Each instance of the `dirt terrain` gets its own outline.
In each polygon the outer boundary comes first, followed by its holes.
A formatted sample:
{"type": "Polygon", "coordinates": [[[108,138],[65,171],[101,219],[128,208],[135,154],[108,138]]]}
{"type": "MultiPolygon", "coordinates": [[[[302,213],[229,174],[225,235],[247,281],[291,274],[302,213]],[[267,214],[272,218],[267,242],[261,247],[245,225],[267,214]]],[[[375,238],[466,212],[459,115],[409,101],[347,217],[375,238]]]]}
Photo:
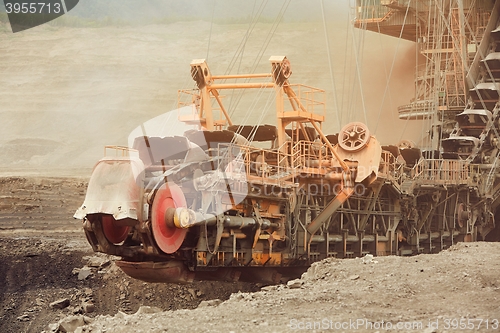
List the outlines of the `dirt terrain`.
{"type": "Polygon", "coordinates": [[[313,265],[301,280],[289,281],[287,286],[282,285],[264,287],[261,291],[253,293],[236,293],[220,305],[211,306],[203,304],[194,310],[182,310],[153,313],[139,313],[132,315],[120,313],[112,317],[102,316],[83,328],[82,332],[251,332],[338,331],[349,332],[453,332],[457,330],[473,332],[500,332],[500,278],[498,274],[500,267],[500,243],[460,243],[439,254],[425,254],[412,257],[378,257],[373,261],[360,259],[327,259],[313,265]]]}
{"type": "Polygon", "coordinates": [[[60,332],[72,319],[73,329],[87,322],[76,332],[245,332],[320,331],[331,330],[342,331],[383,332],[392,324],[394,332],[452,332],[462,324],[475,328],[467,331],[499,332],[500,308],[500,243],[460,243],[439,254],[425,254],[413,257],[386,257],[347,259],[330,258],[313,265],[301,280],[290,281],[288,285],[266,286],[238,283],[200,282],[188,285],[164,284],[149,284],[126,277],[113,263],[116,258],[92,253],[78,222],[70,217],[82,201],[87,180],[80,178],[0,177],[1,204],[0,211],[0,332],[54,332],[61,325],[60,332]],[[50,303],[65,299],[70,302],[59,309],[50,303]],[[399,329],[395,329],[398,323],[415,326],[399,329]]]}
{"type": "Polygon", "coordinates": [[[31,177],[2,177],[0,181],[0,230],[4,233],[8,231],[14,232],[33,232],[46,231],[73,232],[80,229],[80,222],[71,219],[76,209],[82,204],[87,184],[86,178],[53,178],[31,177]]]}

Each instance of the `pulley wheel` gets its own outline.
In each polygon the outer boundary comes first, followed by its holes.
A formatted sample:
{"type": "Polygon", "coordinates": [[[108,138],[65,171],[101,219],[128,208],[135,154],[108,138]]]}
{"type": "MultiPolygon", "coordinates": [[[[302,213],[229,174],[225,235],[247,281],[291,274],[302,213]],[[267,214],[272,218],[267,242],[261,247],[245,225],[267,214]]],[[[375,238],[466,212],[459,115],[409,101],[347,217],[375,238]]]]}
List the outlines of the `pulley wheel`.
{"type": "Polygon", "coordinates": [[[124,241],[128,235],[130,228],[129,226],[120,226],[116,224],[116,221],[112,215],[103,215],[101,219],[103,232],[105,236],[108,241],[114,244],[118,244],[124,241]]]}
{"type": "Polygon", "coordinates": [[[153,201],[151,216],[152,228],[153,236],[159,248],[165,253],[170,254],[178,250],[182,244],[186,236],[187,230],[174,227],[167,226],[165,219],[166,212],[168,208],[186,207],[186,201],[183,192],[177,185],[169,183],[168,185],[164,184],[157,191],[153,201]]]}
{"type": "Polygon", "coordinates": [[[292,74],[290,61],[288,59],[284,59],[281,65],[281,72],[284,78],[287,79],[292,75],[290,74],[292,74]]]}
{"type": "Polygon", "coordinates": [[[339,144],[342,149],[352,152],[356,152],[360,150],[365,147],[368,143],[370,139],[370,134],[368,129],[366,125],[360,122],[354,122],[346,125],[342,128],[339,134],[339,144]]]}
{"type": "Polygon", "coordinates": [[[410,140],[407,140],[403,139],[398,143],[398,147],[401,149],[405,149],[414,148],[416,146],[414,142],[410,140]]]}

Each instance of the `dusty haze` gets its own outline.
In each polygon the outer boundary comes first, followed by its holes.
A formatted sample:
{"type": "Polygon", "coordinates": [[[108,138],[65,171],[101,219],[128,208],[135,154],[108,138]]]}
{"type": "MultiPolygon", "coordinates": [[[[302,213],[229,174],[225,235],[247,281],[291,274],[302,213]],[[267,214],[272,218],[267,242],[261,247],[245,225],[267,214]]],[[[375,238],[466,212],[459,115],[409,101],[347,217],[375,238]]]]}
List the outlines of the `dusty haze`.
{"type": "MultiPolygon", "coordinates": [[[[194,87],[189,72],[189,62],[196,58],[207,58],[213,74],[225,73],[253,19],[259,21],[250,34],[232,72],[269,72],[268,58],[272,55],[286,55],[292,63],[292,83],[301,83],[325,89],[327,96],[327,120],[323,128],[327,134],[336,132],[349,121],[367,121],[369,127],[382,143],[396,143],[403,137],[418,140],[422,133],[420,125],[397,120],[397,106],[408,103],[413,93],[413,70],[415,63],[415,50],[413,44],[392,38],[349,28],[349,2],[324,2],[324,14],[327,20],[328,52],[322,18],[321,2],[291,1],[277,29],[272,33],[273,23],[285,2],[205,1],[149,1],[137,8],[137,1],[89,1],[80,2],[73,12],[51,23],[13,35],[3,22],[0,31],[0,169],[4,173],[28,172],[78,174],[89,174],[94,163],[103,156],[103,145],[126,145],[128,133],[142,122],[176,108],[177,90],[194,87]],[[364,40],[363,53],[357,50],[360,37],[364,40]],[[329,61],[333,69],[334,93],[329,61]],[[387,78],[393,65],[392,77],[387,78]]],[[[240,94],[226,93],[226,101],[235,123],[253,123],[264,112],[263,123],[274,123],[274,102],[267,92],[258,103],[253,103],[255,95],[248,93],[237,103],[240,94]]]]}

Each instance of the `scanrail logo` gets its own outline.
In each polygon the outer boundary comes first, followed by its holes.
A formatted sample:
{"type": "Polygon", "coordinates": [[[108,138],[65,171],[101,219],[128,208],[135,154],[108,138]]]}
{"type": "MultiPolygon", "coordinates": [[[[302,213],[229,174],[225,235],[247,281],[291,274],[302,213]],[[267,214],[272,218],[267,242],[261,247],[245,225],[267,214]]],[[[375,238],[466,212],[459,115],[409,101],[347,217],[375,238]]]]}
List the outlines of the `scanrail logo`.
{"type": "Polygon", "coordinates": [[[65,14],[74,8],[78,4],[79,0],[4,0],[5,10],[8,16],[12,31],[14,33],[35,27],[53,20],[65,14]]]}

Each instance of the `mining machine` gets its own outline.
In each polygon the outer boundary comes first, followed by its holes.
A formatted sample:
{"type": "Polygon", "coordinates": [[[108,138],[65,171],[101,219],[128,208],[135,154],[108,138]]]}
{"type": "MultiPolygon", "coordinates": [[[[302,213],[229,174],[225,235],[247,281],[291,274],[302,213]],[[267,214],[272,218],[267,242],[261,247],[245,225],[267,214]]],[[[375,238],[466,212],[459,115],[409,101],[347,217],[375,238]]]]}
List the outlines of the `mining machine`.
{"type": "MultiPolygon", "coordinates": [[[[162,136],[144,135],[153,133],[141,124],[131,147],[106,147],[107,154],[94,168],[83,205],[76,212],[75,217],[83,220],[83,228],[94,250],[122,257],[117,263],[130,276],[147,281],[188,282],[197,279],[256,281],[272,283],[299,275],[314,261],[330,256],[348,256],[365,253],[368,249],[386,251],[395,239],[393,234],[397,221],[392,214],[384,224],[366,214],[353,215],[347,212],[373,210],[385,184],[385,177],[401,166],[383,148],[363,123],[348,123],[339,134],[325,135],[322,130],[325,114],[324,90],[290,83],[291,69],[289,60],[283,56],[272,56],[270,60],[270,72],[261,74],[213,75],[205,60],[192,60],[190,67],[197,89],[179,91],[180,98],[177,112],[168,115],[181,135],[166,133],[162,136]],[[229,89],[270,89],[275,96],[276,125],[240,125],[233,123],[222,101],[221,92],[229,89]]],[[[160,119],[153,119],[152,124],[159,123],[160,119]]]]}
{"type": "Polygon", "coordinates": [[[405,177],[400,184],[401,194],[399,201],[401,222],[398,227],[400,237],[404,239],[404,249],[409,253],[424,251],[438,251],[457,241],[500,240],[499,218],[500,188],[499,96],[500,62],[500,2],[493,0],[381,0],[371,1],[357,0],[355,27],[415,42],[416,47],[415,96],[411,102],[398,108],[399,118],[406,121],[420,120],[427,128],[427,134],[418,146],[411,142],[400,143],[398,148],[407,162],[406,154],[412,154],[411,172],[405,172],[405,177]]]}
{"type": "Polygon", "coordinates": [[[152,282],[189,282],[195,280],[245,281],[275,283],[299,276],[311,263],[329,257],[349,258],[367,255],[406,255],[438,252],[460,241],[500,240],[500,232],[494,216],[499,216],[500,192],[499,93],[497,80],[500,76],[500,34],[498,13],[500,1],[398,1],[358,1],[354,26],[414,41],[425,64],[417,70],[415,99],[399,109],[399,117],[405,121],[416,119],[429,121],[429,133],[426,145],[419,146],[408,140],[382,146],[364,123],[349,122],[338,133],[326,134],[322,129],[326,114],[324,90],[291,82],[291,62],[284,56],[270,57],[270,72],[258,74],[213,75],[205,59],[192,60],[190,67],[196,89],[179,91],[178,109],[141,125],[132,132],[129,147],[105,147],[106,155],[96,165],[90,179],[84,203],[74,215],[82,220],[86,236],[94,251],[119,256],[118,266],[131,277],[152,282]],[[224,104],[223,92],[238,89],[270,90],[275,100],[275,124],[237,124],[224,104]]]}

